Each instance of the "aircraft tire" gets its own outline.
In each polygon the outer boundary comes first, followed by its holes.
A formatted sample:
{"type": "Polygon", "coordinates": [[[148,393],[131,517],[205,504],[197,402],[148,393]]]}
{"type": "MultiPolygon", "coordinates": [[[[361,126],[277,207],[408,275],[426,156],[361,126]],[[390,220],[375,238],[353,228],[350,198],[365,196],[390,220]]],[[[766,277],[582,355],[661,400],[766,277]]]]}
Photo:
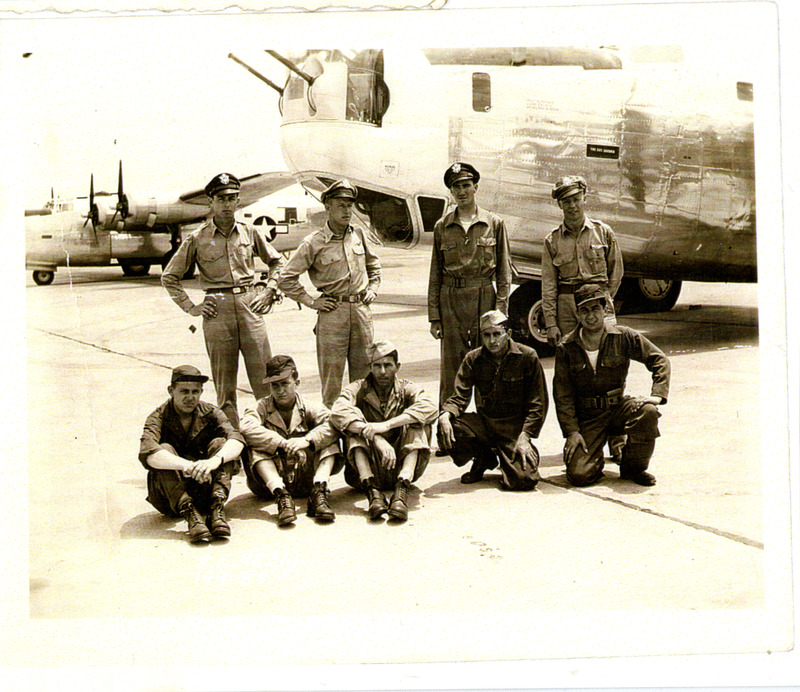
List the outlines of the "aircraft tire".
{"type": "Polygon", "coordinates": [[[54,278],[54,272],[50,271],[32,271],[32,277],[35,283],[40,286],[49,285],[53,282],[54,278]]]}
{"type": "Polygon", "coordinates": [[[120,260],[120,265],[125,276],[132,277],[141,277],[149,274],[151,266],[149,263],[139,263],[128,260],[120,260]]]}
{"type": "Polygon", "coordinates": [[[621,308],[619,312],[623,314],[664,312],[671,310],[677,302],[683,282],[677,280],[661,279],[646,279],[624,278],[619,290],[615,298],[615,302],[621,301],[621,308]]]}
{"type": "Polygon", "coordinates": [[[541,283],[537,280],[532,280],[520,285],[511,295],[509,301],[509,320],[511,324],[513,338],[534,348],[541,358],[553,356],[556,350],[547,343],[542,310],[541,289],[541,283]]]}

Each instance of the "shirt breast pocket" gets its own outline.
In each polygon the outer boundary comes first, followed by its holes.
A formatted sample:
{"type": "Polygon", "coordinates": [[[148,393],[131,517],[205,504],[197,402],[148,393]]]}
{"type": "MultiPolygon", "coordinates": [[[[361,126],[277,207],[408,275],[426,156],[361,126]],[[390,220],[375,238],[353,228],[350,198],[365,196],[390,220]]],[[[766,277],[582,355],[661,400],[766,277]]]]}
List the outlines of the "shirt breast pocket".
{"type": "Polygon", "coordinates": [[[365,255],[365,248],[363,242],[359,241],[352,244],[352,252],[356,255],[365,255]]]}
{"type": "Polygon", "coordinates": [[[444,259],[445,267],[451,268],[458,263],[459,255],[457,243],[451,241],[442,243],[441,249],[444,259]]]}
{"type": "Polygon", "coordinates": [[[344,253],[342,247],[331,247],[333,248],[328,248],[318,255],[318,263],[327,269],[329,267],[337,262],[344,260],[344,253]]]}
{"type": "Polygon", "coordinates": [[[198,248],[197,253],[198,259],[202,262],[215,262],[221,259],[225,253],[225,248],[221,246],[208,244],[198,248]]]}
{"type": "Polygon", "coordinates": [[[601,245],[592,245],[588,248],[587,255],[588,263],[592,272],[596,274],[606,274],[606,247],[601,245]]]}
{"type": "Polygon", "coordinates": [[[252,259],[253,255],[253,244],[240,243],[237,247],[238,255],[239,253],[240,258],[246,262],[248,262],[252,259]]]}
{"type": "Polygon", "coordinates": [[[476,245],[482,266],[492,269],[495,266],[496,238],[492,236],[483,236],[476,239],[476,245]]]}
{"type": "Polygon", "coordinates": [[[524,390],[524,376],[520,373],[506,373],[502,376],[501,383],[501,395],[505,405],[516,407],[522,399],[524,390]]]}
{"type": "Polygon", "coordinates": [[[553,263],[558,273],[559,279],[575,278],[578,274],[578,268],[574,248],[567,250],[559,250],[553,259],[553,263]]]}

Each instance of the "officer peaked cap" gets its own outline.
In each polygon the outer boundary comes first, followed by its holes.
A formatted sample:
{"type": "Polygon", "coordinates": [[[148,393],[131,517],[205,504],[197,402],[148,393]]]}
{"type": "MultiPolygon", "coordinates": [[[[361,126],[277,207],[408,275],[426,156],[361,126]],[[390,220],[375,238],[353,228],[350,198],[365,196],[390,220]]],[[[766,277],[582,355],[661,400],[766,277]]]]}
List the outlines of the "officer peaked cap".
{"type": "Polygon", "coordinates": [[[586,192],[588,188],[586,181],[583,177],[575,175],[573,176],[565,176],[557,180],[551,193],[554,200],[559,201],[578,192],[586,192]]]}
{"type": "Polygon", "coordinates": [[[340,197],[349,198],[353,200],[357,199],[357,190],[350,182],[345,179],[341,179],[334,182],[321,194],[321,200],[323,204],[330,199],[340,197]]]}
{"type": "Polygon", "coordinates": [[[454,183],[460,180],[466,179],[471,180],[477,184],[480,179],[480,174],[472,165],[462,162],[457,162],[448,167],[444,174],[444,183],[447,188],[451,188],[454,183]]]}

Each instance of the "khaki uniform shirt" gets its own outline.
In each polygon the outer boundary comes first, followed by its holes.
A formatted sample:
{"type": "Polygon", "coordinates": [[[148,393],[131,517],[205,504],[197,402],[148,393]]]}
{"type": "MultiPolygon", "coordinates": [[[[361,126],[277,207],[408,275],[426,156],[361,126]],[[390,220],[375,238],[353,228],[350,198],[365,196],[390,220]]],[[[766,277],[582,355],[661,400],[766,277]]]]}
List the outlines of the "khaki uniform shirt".
{"type": "Polygon", "coordinates": [[[298,278],[306,271],[312,283],[322,294],[340,297],[358,294],[370,289],[376,293],[380,285],[381,273],[380,261],[366,242],[361,232],[350,225],[342,237],[335,237],[327,222],[325,227],[307,236],[301,243],[281,273],[278,284],[285,295],[299,303],[311,307],[314,299],[305,289],[298,278]]]}
{"type": "Polygon", "coordinates": [[[254,256],[258,255],[267,266],[269,271],[267,286],[276,288],[279,273],[284,264],[282,256],[270,245],[262,231],[253,226],[238,222],[227,236],[222,233],[211,219],[189,234],[170,261],[162,274],[161,281],[174,302],[187,313],[194,305],[181,285],[181,279],[191,266],[192,262],[196,262],[200,286],[204,290],[252,284],[254,280],[254,256]]]}
{"type": "Polygon", "coordinates": [[[567,229],[563,223],[545,238],[542,256],[542,307],[547,329],[556,325],[558,284],[570,284],[578,286],[584,283],[598,283],[608,291],[609,297],[613,298],[617,292],[624,274],[622,255],[612,229],[603,222],[586,217],[582,228],[577,235],[567,229]]]}

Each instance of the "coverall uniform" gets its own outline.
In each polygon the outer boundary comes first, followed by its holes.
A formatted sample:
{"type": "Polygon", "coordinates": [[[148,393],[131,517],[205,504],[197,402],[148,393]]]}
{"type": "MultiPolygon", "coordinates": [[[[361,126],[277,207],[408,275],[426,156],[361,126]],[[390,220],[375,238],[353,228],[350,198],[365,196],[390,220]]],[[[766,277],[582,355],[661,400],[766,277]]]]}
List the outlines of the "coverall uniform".
{"type": "Polygon", "coordinates": [[[428,322],[440,321],[442,329],[439,404],[443,404],[453,392],[456,374],[465,355],[479,343],[479,316],[495,308],[507,315],[512,274],[508,239],[503,220],[497,215],[478,207],[477,219],[466,230],[459,222],[457,208],[451,211],[435,223],[428,289],[428,322]]]}
{"type": "Polygon", "coordinates": [[[579,486],[592,484],[602,477],[604,464],[603,445],[610,435],[628,434],[628,441],[622,452],[620,469],[634,474],[647,470],[655,445],[655,439],[660,435],[657,423],[660,414],[654,405],[623,394],[631,359],[643,363],[652,374],[651,394],[666,403],[669,388],[670,364],[663,352],[638,332],[620,325],[607,325],[599,347],[596,369],[592,367],[580,337],[580,329],[575,330],[563,339],[556,352],[553,392],[559,424],[565,438],[579,431],[588,449],[588,453],[578,446],[567,465],[567,476],[571,483],[579,486]]]}
{"type": "Polygon", "coordinates": [[[280,274],[279,285],[286,296],[311,308],[314,301],[298,279],[306,271],[312,283],[324,296],[335,298],[338,303],[337,308],[329,312],[318,311],[315,329],[318,366],[321,381],[322,399],[326,407],[330,407],[341,391],[345,365],[347,363],[350,381],[365,377],[369,370],[366,350],[373,340],[372,314],[369,306],[363,303],[364,294],[369,289],[376,293],[380,285],[381,271],[380,261],[365,240],[361,231],[349,226],[342,237],[335,237],[327,223],[323,228],[305,237],[280,274]]]}
{"type": "Polygon", "coordinates": [[[339,435],[329,421],[330,413],[326,407],[306,402],[297,394],[290,422],[287,426],[271,395],[260,400],[255,407],[247,407],[241,420],[240,430],[250,450],[244,458],[244,464],[248,488],[257,496],[266,500],[273,500],[273,494],[253,468],[259,462],[268,458],[272,459],[291,497],[309,497],[314,485],[314,475],[322,460],[332,455],[339,457],[333,463],[331,476],[341,471],[344,461],[338,443],[339,435]],[[278,447],[282,440],[306,436],[311,444],[304,462],[287,467],[285,450],[278,447]]]}
{"type": "Polygon", "coordinates": [[[237,432],[221,409],[201,401],[194,413],[188,431],[184,428],[170,398],[146,418],[140,443],[139,460],[148,471],[147,480],[148,494],[147,499],[161,514],[176,517],[181,515],[181,508],[188,496],[199,511],[207,513],[215,496],[224,502],[228,498],[231,486],[231,478],[239,472],[239,460],[228,461],[212,472],[212,483],[200,483],[176,470],[157,469],[149,466],[146,459],[161,448],[191,461],[209,458],[219,451],[227,440],[234,439],[244,443],[243,437],[237,432]]]}
{"type": "Polygon", "coordinates": [[[189,234],[170,261],[162,274],[161,281],[174,302],[187,313],[194,306],[181,284],[181,279],[195,261],[198,270],[200,287],[216,299],[217,315],[212,318],[203,317],[203,331],[219,407],[227,414],[233,425],[238,427],[237,384],[240,350],[243,355],[250,385],[256,400],[269,394],[269,387],[263,384],[266,362],[272,355],[263,316],[252,311],[250,304],[254,297],[254,255],[258,255],[268,268],[267,287],[276,288],[278,275],[284,263],[282,256],[270,245],[262,231],[253,226],[237,222],[227,237],[210,220],[189,234]]]}
{"type": "Polygon", "coordinates": [[[499,461],[504,487],[511,490],[532,490],[540,478],[538,471],[538,450],[533,446],[537,467],[532,472],[513,451],[521,431],[527,432],[532,439],[538,437],[547,413],[549,402],[543,369],[536,352],[531,348],[510,340],[508,350],[500,361],[495,360],[485,347],[472,350],[466,355],[456,376],[454,393],[441,408],[450,413],[455,440],[451,455],[456,466],[463,466],[472,459],[480,460],[485,469],[495,468],[499,461]],[[475,390],[476,413],[464,413],[472,398],[473,386],[475,390]]]}
{"type": "Polygon", "coordinates": [[[585,283],[597,283],[605,290],[607,323],[614,324],[613,299],[619,287],[624,273],[622,255],[612,229],[601,221],[585,218],[584,225],[576,235],[563,224],[549,233],[545,239],[542,255],[542,307],[546,329],[557,325],[563,337],[578,326],[574,295],[575,290],[585,283]]]}
{"type": "Polygon", "coordinates": [[[371,373],[364,379],[353,382],[344,388],[332,407],[331,422],[345,437],[347,449],[347,463],[345,467],[345,481],[352,487],[357,489],[362,487],[353,457],[353,450],[360,448],[366,450],[377,489],[388,490],[395,488],[402,465],[402,461],[412,450],[419,450],[412,482],[420,478],[427,466],[430,458],[430,444],[432,424],[437,414],[436,405],[426,394],[421,386],[402,378],[395,378],[393,388],[386,402],[381,402],[371,373]],[[380,459],[373,446],[362,436],[348,432],[348,428],[353,422],[370,423],[383,422],[404,413],[413,417],[416,423],[392,429],[383,436],[395,449],[397,461],[392,469],[387,468],[380,459]]]}

